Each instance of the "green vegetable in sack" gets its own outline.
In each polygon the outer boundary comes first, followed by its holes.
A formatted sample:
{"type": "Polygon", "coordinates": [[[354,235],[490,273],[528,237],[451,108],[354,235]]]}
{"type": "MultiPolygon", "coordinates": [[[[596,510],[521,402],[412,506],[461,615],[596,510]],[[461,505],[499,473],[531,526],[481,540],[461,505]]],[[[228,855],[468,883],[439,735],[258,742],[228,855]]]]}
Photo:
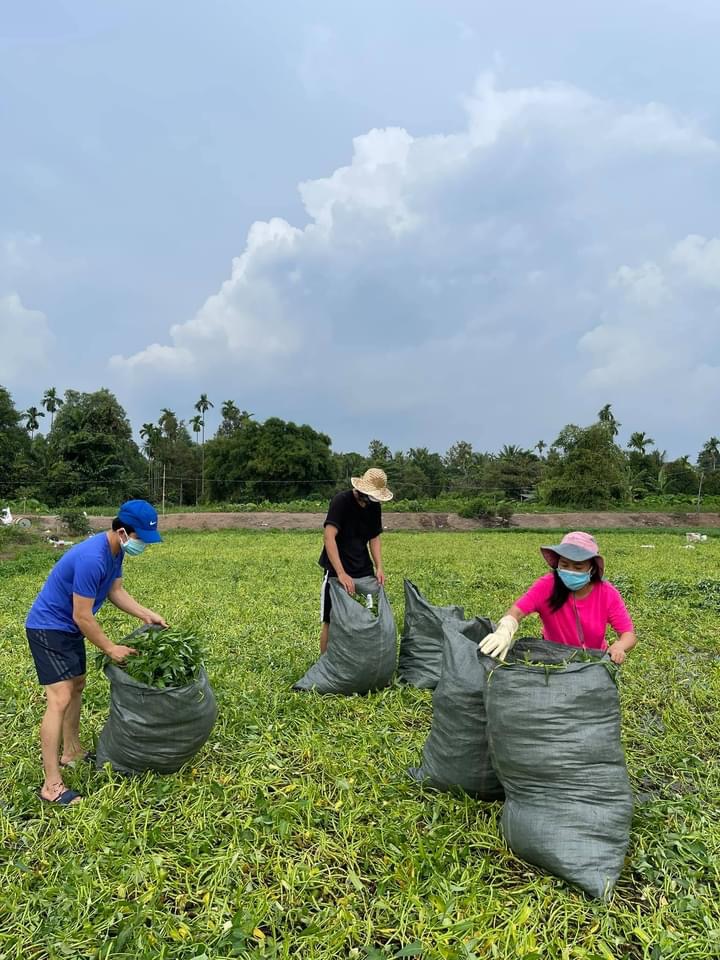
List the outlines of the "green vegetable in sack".
{"type": "MultiPolygon", "coordinates": [[[[202,662],[202,651],[200,642],[194,634],[180,628],[151,627],[145,632],[133,636],[132,645],[139,653],[129,656],[121,666],[131,678],[139,682],[157,688],[182,687],[197,679],[202,662]]],[[[98,653],[97,664],[100,668],[110,660],[104,653],[98,653]]]]}

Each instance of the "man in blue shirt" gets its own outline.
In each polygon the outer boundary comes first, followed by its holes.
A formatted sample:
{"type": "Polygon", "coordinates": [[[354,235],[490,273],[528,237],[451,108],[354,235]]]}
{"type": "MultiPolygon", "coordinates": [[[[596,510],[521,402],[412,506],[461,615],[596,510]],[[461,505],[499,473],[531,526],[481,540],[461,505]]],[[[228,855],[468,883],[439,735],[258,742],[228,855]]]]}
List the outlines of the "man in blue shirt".
{"type": "Polygon", "coordinates": [[[47,706],[40,732],[45,779],[40,791],[41,799],[68,806],[81,799],[79,794],[65,787],[60,769],[82,759],[93,759],[82,747],[79,736],[79,724],[86,669],[85,637],[118,664],[137,651],[109,640],[94,616],[107,598],[119,609],[148,624],[167,625],[163,617],[138,603],[123,587],[122,568],[124,557],[140,555],[149,543],[160,542],[157,511],[145,500],[130,500],[121,506],[110,530],[96,535],[74,546],[58,560],[31,608],[25,626],[39,681],[45,687],[47,706]]]}

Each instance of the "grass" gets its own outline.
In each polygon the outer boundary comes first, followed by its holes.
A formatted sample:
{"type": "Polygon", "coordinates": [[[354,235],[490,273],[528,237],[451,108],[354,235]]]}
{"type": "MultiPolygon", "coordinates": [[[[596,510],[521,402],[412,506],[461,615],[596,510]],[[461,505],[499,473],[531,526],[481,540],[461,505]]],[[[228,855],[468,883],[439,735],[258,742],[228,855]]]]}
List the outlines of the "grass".
{"type": "MultiPolygon", "coordinates": [[[[403,772],[417,762],[432,718],[430,693],[397,687],[363,698],[323,698],[289,691],[317,654],[320,534],[227,531],[215,533],[169,533],[165,544],[126,564],[126,582],[133,595],[202,638],[221,713],[211,741],[193,763],[174,776],[127,779],[85,768],[69,772],[68,783],[88,795],[84,804],[64,811],[41,806],[34,792],[40,781],[37,732],[43,705],[24,638],[22,620],[54,557],[39,549],[0,564],[0,714],[3,726],[3,762],[0,767],[0,960],[82,958],[217,960],[228,958],[378,958],[570,960],[698,960],[720,955],[720,826],[718,619],[714,590],[697,584],[717,577],[720,538],[685,551],[681,534],[606,534],[602,539],[610,577],[622,587],[641,639],[621,673],[624,741],[637,802],[628,862],[610,904],[595,902],[521,863],[505,847],[497,830],[501,806],[419,790],[403,772]]],[[[467,613],[497,617],[543,568],[537,548],[546,533],[488,534],[386,534],[383,539],[390,601],[402,626],[402,577],[407,574],[435,603],[464,603],[467,613]]],[[[108,690],[105,678],[91,667],[83,723],[87,737],[97,734],[107,713],[108,690]]],[[[107,606],[100,616],[112,638],[119,640],[137,623],[107,606]]]]}

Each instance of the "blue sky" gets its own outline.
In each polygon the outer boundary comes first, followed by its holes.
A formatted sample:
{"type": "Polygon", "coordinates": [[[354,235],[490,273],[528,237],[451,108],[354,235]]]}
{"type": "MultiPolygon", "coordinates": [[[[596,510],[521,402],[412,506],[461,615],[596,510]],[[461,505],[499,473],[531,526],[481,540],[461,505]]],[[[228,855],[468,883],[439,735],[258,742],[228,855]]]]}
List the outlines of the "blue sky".
{"type": "Polygon", "coordinates": [[[673,454],[694,453],[720,426],[720,206],[719,5],[711,0],[617,2],[410,0],[347,2],[173,2],[100,4],[93,0],[27,0],[0,8],[0,379],[22,408],[39,401],[45,387],[114,390],[137,427],[168,405],[187,419],[201,391],[218,404],[230,398],[260,418],[274,415],[309,423],[331,434],[336,449],[363,449],[376,436],[395,449],[426,445],[439,451],[464,438],[480,450],[553,439],[565,422],[589,423],[603,403],[612,402],[624,433],[645,429],[673,454]]]}

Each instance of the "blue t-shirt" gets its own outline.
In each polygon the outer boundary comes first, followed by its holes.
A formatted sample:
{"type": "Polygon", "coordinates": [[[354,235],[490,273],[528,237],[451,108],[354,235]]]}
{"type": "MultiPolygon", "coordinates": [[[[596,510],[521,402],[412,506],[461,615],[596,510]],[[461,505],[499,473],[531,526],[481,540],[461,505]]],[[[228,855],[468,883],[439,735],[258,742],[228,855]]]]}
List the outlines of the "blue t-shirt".
{"type": "Polygon", "coordinates": [[[25,626],[32,629],[48,629],[79,634],[78,628],[73,619],[73,594],[94,599],[92,610],[94,615],[105,600],[114,581],[122,576],[123,550],[116,557],[112,554],[106,533],[100,533],[74,546],[57,561],[30,610],[25,626]]]}

